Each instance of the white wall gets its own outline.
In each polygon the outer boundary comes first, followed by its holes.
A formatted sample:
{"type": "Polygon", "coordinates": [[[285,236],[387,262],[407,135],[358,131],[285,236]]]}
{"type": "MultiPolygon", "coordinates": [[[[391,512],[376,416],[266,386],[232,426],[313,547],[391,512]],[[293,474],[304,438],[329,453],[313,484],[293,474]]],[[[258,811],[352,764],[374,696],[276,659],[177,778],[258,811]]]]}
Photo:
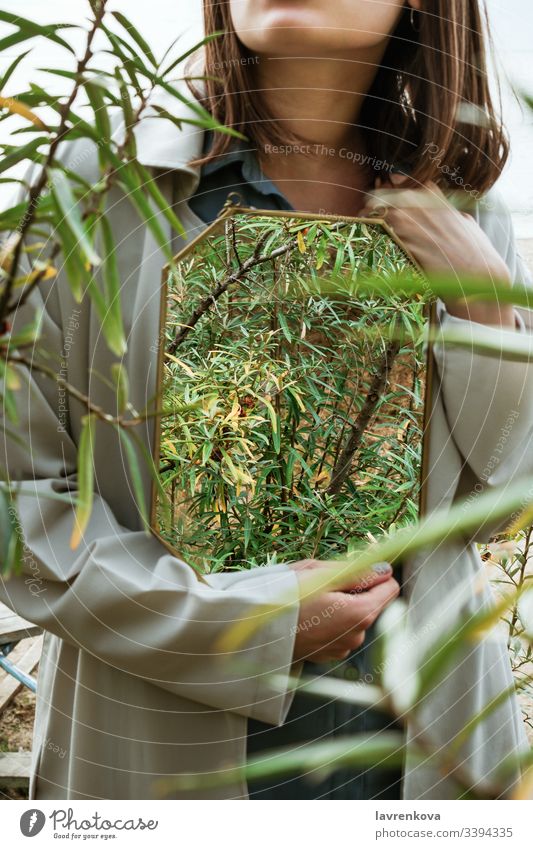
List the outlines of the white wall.
{"type": "MultiPolygon", "coordinates": [[[[513,211],[518,235],[523,238],[533,238],[533,114],[526,113],[516,104],[504,79],[521,85],[533,94],[533,0],[487,0],[501,74],[504,80],[504,115],[510,130],[513,149],[511,161],[501,181],[501,187],[513,211]]],[[[124,11],[140,29],[150,43],[162,51],[174,37],[183,32],[184,41],[192,42],[200,29],[200,12],[201,0],[151,0],[144,2],[137,0],[115,0],[113,7],[124,11]]],[[[52,20],[82,22],[90,7],[84,0],[0,0],[1,8],[38,21],[48,22],[52,20]]],[[[49,42],[38,46],[21,68],[17,83],[21,86],[24,77],[36,78],[35,68],[43,65],[51,67],[64,60],[60,50],[57,54],[49,42]]],[[[53,86],[50,77],[46,77],[48,88],[53,86]]]]}

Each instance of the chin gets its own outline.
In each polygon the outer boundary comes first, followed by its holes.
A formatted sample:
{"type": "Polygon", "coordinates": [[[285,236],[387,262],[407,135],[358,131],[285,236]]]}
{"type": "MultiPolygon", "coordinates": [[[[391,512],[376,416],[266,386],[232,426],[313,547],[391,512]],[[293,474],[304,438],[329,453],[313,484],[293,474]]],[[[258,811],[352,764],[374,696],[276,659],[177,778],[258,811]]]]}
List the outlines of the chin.
{"type": "Polygon", "coordinates": [[[385,33],[376,32],[375,24],[369,22],[368,31],[364,22],[358,21],[360,27],[344,25],[328,12],[327,6],[295,2],[280,2],[272,4],[260,14],[251,15],[242,27],[237,27],[238,37],[252,53],[290,57],[294,56],[321,55],[326,56],[347,55],[351,52],[374,46],[383,40],[385,33]]]}

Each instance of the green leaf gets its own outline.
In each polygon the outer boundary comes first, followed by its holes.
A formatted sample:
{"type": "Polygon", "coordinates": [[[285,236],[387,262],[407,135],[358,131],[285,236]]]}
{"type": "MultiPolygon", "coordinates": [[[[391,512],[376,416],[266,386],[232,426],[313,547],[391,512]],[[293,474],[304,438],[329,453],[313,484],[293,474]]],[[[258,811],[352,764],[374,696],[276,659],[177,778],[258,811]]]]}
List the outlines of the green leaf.
{"type": "Polygon", "coordinates": [[[125,29],[141,50],[154,66],[157,66],[157,62],[153,53],[149,45],[139,32],[124,14],[114,11],[112,15],[125,29]]]}
{"type": "Polygon", "coordinates": [[[163,486],[159,472],[155,464],[153,455],[139,436],[131,431],[130,437],[136,445],[145,462],[146,466],[150,473],[154,490],[159,493],[158,508],[163,524],[169,527],[172,520],[172,507],[169,502],[167,494],[163,486]]]}
{"type": "Polygon", "coordinates": [[[59,236],[64,263],[71,290],[77,303],[80,303],[83,297],[85,289],[89,287],[90,276],[82,257],[78,249],[76,240],[72,232],[67,226],[61,209],[56,202],[57,214],[54,224],[55,226],[55,234],[59,236]]]}
{"type": "Polygon", "coordinates": [[[94,113],[96,126],[102,138],[106,141],[111,140],[112,131],[106,104],[101,87],[97,84],[87,81],[84,86],[94,113]]]}
{"type": "Polygon", "coordinates": [[[18,31],[0,40],[0,53],[15,45],[23,41],[39,36],[43,37],[56,43],[67,49],[70,53],[75,54],[75,50],[63,39],[56,34],[59,29],[77,28],[77,26],[63,23],[51,24],[44,26],[39,25],[17,14],[11,13],[4,10],[0,10],[0,21],[18,27],[18,31]]]}
{"type": "Polygon", "coordinates": [[[20,147],[15,147],[8,153],[3,156],[0,162],[0,173],[4,172],[20,162],[27,160],[34,162],[41,157],[37,155],[39,146],[47,142],[47,137],[40,137],[33,140],[27,144],[20,147]]]}
{"type": "Polygon", "coordinates": [[[119,157],[114,157],[119,166],[119,171],[118,178],[126,192],[127,197],[137,210],[146,225],[149,229],[164,253],[170,263],[173,259],[173,253],[170,245],[170,241],[158,220],[154,210],[145,196],[139,183],[137,175],[129,168],[120,163],[119,157]]]}
{"type": "Polygon", "coordinates": [[[78,489],[74,528],[71,535],[70,544],[71,549],[77,548],[86,529],[91,516],[94,496],[94,471],[93,450],[95,435],[96,418],[95,414],[89,414],[82,417],[82,427],[78,455],[78,489]]]}
{"type": "Polygon", "coordinates": [[[69,181],[63,171],[58,168],[50,168],[48,173],[50,177],[53,195],[64,216],[64,222],[74,235],[89,264],[93,266],[99,266],[101,261],[92,244],[83,224],[78,203],[75,198],[69,181]]]}
{"type": "Polygon", "coordinates": [[[121,287],[115,244],[110,224],[106,217],[102,216],[99,221],[103,237],[104,249],[104,257],[102,270],[105,286],[106,311],[103,320],[103,327],[107,341],[112,351],[119,356],[123,356],[127,349],[127,345],[123,321],[120,293],[121,287]]]}
{"type": "Polygon", "coordinates": [[[22,53],[14,59],[5,72],[0,82],[0,92],[2,92],[20,63],[28,56],[31,50],[22,53]]]}
{"type": "Polygon", "coordinates": [[[10,494],[2,488],[0,492],[0,574],[7,578],[13,574],[19,574],[22,569],[22,557],[24,544],[14,502],[10,494]]]}
{"type": "Polygon", "coordinates": [[[141,472],[136,452],[134,443],[128,432],[122,427],[116,426],[121,440],[124,446],[131,476],[137,507],[141,516],[145,530],[149,533],[150,523],[150,519],[145,497],[141,472]]]}
{"type": "Polygon", "coordinates": [[[135,162],[135,167],[142,181],[142,187],[147,189],[150,195],[175,232],[180,235],[185,235],[185,231],[181,223],[170,206],[146,167],[139,162],[135,162]]]}
{"type": "MultiPolygon", "coordinates": [[[[304,746],[270,750],[266,755],[251,757],[243,768],[228,769],[227,767],[208,775],[176,778],[159,782],[159,787],[163,793],[169,792],[172,788],[189,791],[208,786],[215,787],[241,781],[245,778],[250,781],[281,778],[288,775],[305,774],[318,780],[328,775],[334,770],[345,768],[356,768],[360,770],[378,764],[384,769],[401,766],[405,755],[405,739],[401,733],[382,731],[380,733],[347,735],[341,739],[308,744],[304,746]]],[[[414,758],[420,756],[413,746],[411,751],[414,758]]]]}
{"type": "Polygon", "coordinates": [[[122,415],[128,406],[129,398],[129,381],[127,371],[123,363],[113,363],[111,367],[111,373],[116,388],[117,396],[117,406],[118,414],[122,415]]]}
{"type": "MultiPolygon", "coordinates": [[[[459,501],[452,507],[435,511],[418,523],[409,525],[390,535],[384,534],[373,543],[363,548],[359,547],[341,557],[330,558],[338,561],[338,570],[332,569],[331,580],[326,581],[323,576],[314,576],[311,570],[301,578],[301,591],[308,597],[338,586],[339,575],[346,581],[355,579],[379,562],[392,562],[409,557],[417,552],[435,544],[455,539],[463,539],[488,523],[503,521],[512,514],[525,509],[532,501],[529,480],[525,477],[504,489],[481,494],[465,511],[464,502],[459,501]]],[[[219,649],[227,651],[234,650],[245,642],[265,622],[254,622],[245,618],[233,626],[220,638],[219,649]]],[[[264,616],[272,618],[280,613],[288,600],[280,595],[279,604],[271,603],[264,616]]]]}

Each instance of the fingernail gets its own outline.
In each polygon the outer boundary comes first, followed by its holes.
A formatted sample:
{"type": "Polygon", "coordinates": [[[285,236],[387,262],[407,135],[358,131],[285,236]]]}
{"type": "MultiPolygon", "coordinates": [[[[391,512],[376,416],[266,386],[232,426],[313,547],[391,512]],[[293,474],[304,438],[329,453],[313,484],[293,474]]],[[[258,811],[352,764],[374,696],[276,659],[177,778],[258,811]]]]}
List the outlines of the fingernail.
{"type": "Polygon", "coordinates": [[[382,563],[377,563],[372,566],[372,571],[379,575],[384,575],[393,571],[389,563],[384,562],[382,563]]]}
{"type": "Polygon", "coordinates": [[[407,176],[402,173],[398,172],[392,172],[394,173],[390,173],[389,178],[390,182],[394,185],[398,185],[400,184],[408,178],[405,177],[407,176]]]}

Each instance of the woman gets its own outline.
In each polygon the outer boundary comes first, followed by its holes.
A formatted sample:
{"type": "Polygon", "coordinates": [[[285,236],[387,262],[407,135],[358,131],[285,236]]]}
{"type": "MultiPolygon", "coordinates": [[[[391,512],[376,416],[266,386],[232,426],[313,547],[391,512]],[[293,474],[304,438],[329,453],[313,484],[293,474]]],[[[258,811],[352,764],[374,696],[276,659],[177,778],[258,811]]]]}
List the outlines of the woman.
{"type": "MultiPolygon", "coordinates": [[[[13,480],[35,481],[36,494],[20,497],[19,510],[27,548],[24,575],[10,579],[1,590],[3,600],[48,631],[40,669],[31,798],[151,798],[161,790],[155,780],[181,774],[218,772],[245,761],[247,751],[269,747],[267,727],[285,726],[294,743],[291,701],[308,737],[305,705],[295,699],[286,679],[306,661],[343,660],[343,671],[365,663],[365,633],[399,589],[388,569],[377,569],[370,594],[335,593],[336,615],[323,616],[332,596],[298,600],[298,571],[317,564],[307,563],[197,580],[194,572],[142,532],[117,441],[97,429],[95,459],[99,489],[82,553],[67,548],[73,513],[67,504],[43,496],[76,488],[75,461],[83,407],[71,400],[68,427],[59,428],[55,390],[37,376],[32,377],[31,416],[21,408],[21,428],[34,447],[31,458],[10,444],[6,461],[13,480]],[[257,613],[283,591],[290,600],[282,616],[266,624],[235,658],[216,652],[216,639],[230,620],[257,613]],[[312,615],[321,619],[317,629],[297,628],[312,615]],[[346,600],[371,596],[364,611],[346,600]],[[61,763],[46,741],[67,751],[61,763]],[[254,672],[243,673],[243,657],[254,672]]],[[[474,206],[472,218],[457,212],[445,198],[454,172],[480,197],[492,186],[505,160],[506,142],[492,110],[482,63],[482,25],[477,0],[447,2],[347,0],[326,7],[317,0],[290,3],[282,0],[205,0],[207,30],[225,32],[206,49],[205,73],[222,77],[199,94],[220,122],[241,128],[252,142],[246,150],[161,120],[145,119],[136,132],[138,158],[153,170],[185,226],[186,238],[172,242],[176,252],[216,215],[230,191],[241,192],[250,205],[354,215],[369,213],[386,202],[388,219],[427,271],[445,268],[511,283],[525,279],[506,209],[474,206]],[[486,115],[483,124],[463,123],[458,107],[464,96],[486,115]],[[431,144],[443,149],[448,172],[423,147],[431,144]],[[390,169],[410,174],[409,191],[398,185],[390,169]]],[[[439,374],[432,414],[430,509],[444,506],[482,480],[485,487],[508,482],[521,462],[532,466],[526,438],[533,419],[530,367],[439,345],[435,351],[439,374]],[[517,417],[495,472],[487,478],[482,473],[510,409],[517,417]]],[[[140,409],[155,392],[161,251],[122,195],[115,193],[108,209],[118,247],[124,319],[130,337],[125,363],[132,382],[132,404],[140,409]]],[[[512,682],[505,644],[486,640],[461,658],[421,713],[421,731],[438,748],[447,744],[468,719],[512,682]]],[[[438,548],[410,564],[405,580],[415,625],[431,624],[464,576],[480,577],[481,564],[472,543],[438,548]]],[[[459,751],[472,784],[494,773],[504,757],[526,745],[517,705],[509,698],[459,751]]],[[[95,375],[107,375],[112,359],[89,303],[83,302],[69,364],[69,380],[106,409],[113,403],[112,391],[95,375]]],[[[398,796],[399,776],[336,774],[332,785],[252,786],[257,797],[398,796]]],[[[528,315],[497,304],[440,304],[441,323],[481,322],[524,333],[528,315]]],[[[441,775],[437,758],[407,765],[403,794],[407,798],[446,798],[455,794],[453,779],[441,775]]],[[[44,345],[57,351],[75,305],[67,284],[60,280],[45,304],[44,345]]],[[[65,155],[85,180],[97,179],[97,151],[82,141],[65,155]]],[[[331,734],[376,721],[370,714],[337,715],[325,706],[331,734]]],[[[206,788],[195,797],[246,798],[247,785],[237,780],[231,787],[206,788]]],[[[491,599],[487,586],[462,598],[456,613],[468,614],[491,599]]],[[[16,321],[26,322],[38,300],[20,309],[16,321]]],[[[150,422],[140,433],[149,448],[153,435],[150,422]]]]}

